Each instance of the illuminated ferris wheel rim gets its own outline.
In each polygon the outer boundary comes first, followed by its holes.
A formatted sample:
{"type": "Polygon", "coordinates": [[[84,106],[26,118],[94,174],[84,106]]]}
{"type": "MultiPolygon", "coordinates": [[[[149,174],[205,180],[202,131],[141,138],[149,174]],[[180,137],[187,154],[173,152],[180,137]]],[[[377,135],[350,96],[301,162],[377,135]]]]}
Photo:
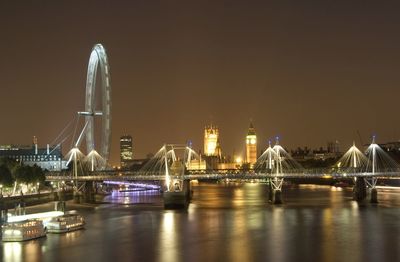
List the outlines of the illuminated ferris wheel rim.
{"type": "Polygon", "coordinates": [[[96,44],[93,48],[89,60],[86,84],[85,112],[80,112],[81,115],[85,115],[86,122],[85,127],[86,144],[88,153],[92,152],[94,150],[98,151],[101,156],[107,163],[108,161],[110,151],[111,129],[111,96],[110,73],[106,51],[104,47],[100,44],[96,44]],[[101,110],[96,110],[95,105],[96,84],[97,70],[100,65],[101,81],[101,91],[102,97],[101,110]],[[101,117],[101,134],[100,149],[96,147],[94,136],[95,126],[94,119],[95,115],[101,117]]]}

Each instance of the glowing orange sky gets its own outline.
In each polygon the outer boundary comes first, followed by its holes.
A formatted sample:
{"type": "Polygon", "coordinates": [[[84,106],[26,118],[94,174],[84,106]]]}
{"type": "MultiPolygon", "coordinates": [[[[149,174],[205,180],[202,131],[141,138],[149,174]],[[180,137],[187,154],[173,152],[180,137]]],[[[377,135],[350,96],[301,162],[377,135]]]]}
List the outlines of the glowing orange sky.
{"type": "Polygon", "coordinates": [[[34,134],[42,145],[51,142],[83,106],[87,63],[92,46],[99,41],[107,48],[110,63],[113,94],[112,161],[118,162],[118,137],[126,132],[134,137],[134,157],[144,157],[147,153],[157,151],[163,143],[182,143],[191,139],[195,149],[202,149],[203,126],[212,122],[220,127],[222,153],[244,152],[244,144],[250,117],[254,123],[261,147],[267,144],[268,139],[277,135],[282,136],[282,144],[290,148],[307,145],[313,147],[325,146],[327,141],[338,139],[343,149],[349,147],[353,140],[359,141],[356,131],[360,132],[366,143],[372,133],[377,133],[379,142],[399,139],[398,103],[400,95],[400,19],[398,2],[360,1],[314,1],[258,1],[251,4],[246,1],[204,1],[194,4],[189,1],[156,3],[152,1],[80,1],[74,4],[69,1],[26,2],[4,1],[0,3],[1,63],[0,144],[29,144],[34,134]]]}

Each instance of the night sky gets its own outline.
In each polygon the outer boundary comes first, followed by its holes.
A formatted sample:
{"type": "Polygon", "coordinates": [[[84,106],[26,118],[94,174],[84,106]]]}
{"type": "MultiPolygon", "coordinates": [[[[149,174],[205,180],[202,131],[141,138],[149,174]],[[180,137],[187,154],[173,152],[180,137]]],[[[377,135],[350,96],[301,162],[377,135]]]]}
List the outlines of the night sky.
{"type": "Polygon", "coordinates": [[[204,126],[212,122],[219,126],[222,150],[224,154],[244,153],[244,139],[251,118],[254,123],[259,141],[259,148],[264,147],[269,139],[279,135],[283,145],[289,148],[300,146],[319,147],[331,140],[340,140],[342,150],[348,148],[354,139],[359,145],[358,129],[365,144],[376,133],[379,143],[400,139],[398,111],[400,92],[400,1],[180,1],[2,1],[0,3],[0,85],[1,91],[0,114],[1,119],[0,144],[31,144],[33,134],[37,136],[41,146],[52,142],[66,125],[76,117],[76,112],[84,109],[85,84],[88,59],[94,43],[102,43],[107,50],[110,64],[113,101],[112,146],[111,159],[115,164],[118,160],[118,141],[121,134],[132,134],[134,141],[134,158],[140,158],[151,152],[155,152],[165,143],[183,143],[192,139],[195,150],[202,149],[204,126]]]}

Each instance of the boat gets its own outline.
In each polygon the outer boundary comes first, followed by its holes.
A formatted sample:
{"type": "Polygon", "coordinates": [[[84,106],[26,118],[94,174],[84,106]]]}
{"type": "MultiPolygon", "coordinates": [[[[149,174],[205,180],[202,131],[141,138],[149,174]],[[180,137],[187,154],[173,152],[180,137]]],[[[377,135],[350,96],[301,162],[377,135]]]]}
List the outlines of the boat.
{"type": "Polygon", "coordinates": [[[34,239],[46,236],[46,231],[43,224],[42,220],[25,220],[23,221],[11,222],[7,223],[2,226],[2,241],[7,242],[23,241],[27,240],[34,239]]]}
{"type": "Polygon", "coordinates": [[[84,227],[85,223],[84,218],[81,216],[77,214],[64,214],[64,215],[52,218],[46,224],[47,232],[52,233],[63,233],[81,229],[84,227]]]}

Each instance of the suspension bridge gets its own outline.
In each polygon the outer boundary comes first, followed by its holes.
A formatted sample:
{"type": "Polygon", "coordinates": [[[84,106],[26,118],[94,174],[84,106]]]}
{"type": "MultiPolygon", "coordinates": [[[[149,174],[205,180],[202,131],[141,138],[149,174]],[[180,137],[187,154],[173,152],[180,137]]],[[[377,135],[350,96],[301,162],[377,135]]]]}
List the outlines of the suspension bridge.
{"type": "Polygon", "coordinates": [[[362,201],[370,194],[372,203],[378,202],[376,186],[379,178],[400,178],[400,166],[376,143],[374,138],[364,154],[354,145],[345,153],[333,167],[325,169],[303,169],[280,144],[278,139],[273,147],[270,142],[268,147],[259,158],[251,170],[233,169],[210,170],[212,169],[198,170],[191,167],[191,160],[199,160],[200,156],[189,146],[180,144],[166,144],[138,171],[129,171],[109,170],[107,166],[110,152],[111,134],[111,96],[110,69],[105,48],[100,44],[96,44],[92,50],[89,60],[86,84],[85,111],[76,112],[78,119],[75,126],[71,149],[66,156],[68,162],[72,167],[72,171],[48,172],[47,180],[53,182],[72,181],[77,197],[83,191],[91,193],[95,183],[107,181],[119,182],[140,181],[158,181],[165,187],[164,194],[169,201],[181,202],[189,197],[190,185],[189,180],[217,180],[226,179],[247,180],[260,179],[268,182],[270,194],[270,201],[277,204],[282,202],[282,188],[285,179],[298,178],[302,179],[331,177],[335,179],[350,178],[354,180],[354,199],[362,201]],[[101,87],[100,92],[96,92],[96,81],[99,70],[101,87]],[[96,97],[100,97],[101,103],[96,103],[96,97]],[[84,138],[87,142],[82,145],[84,138]],[[89,152],[84,156],[83,151],[89,152]],[[82,116],[84,121],[79,122],[82,116]],[[95,132],[101,134],[96,136],[95,132]]]}

